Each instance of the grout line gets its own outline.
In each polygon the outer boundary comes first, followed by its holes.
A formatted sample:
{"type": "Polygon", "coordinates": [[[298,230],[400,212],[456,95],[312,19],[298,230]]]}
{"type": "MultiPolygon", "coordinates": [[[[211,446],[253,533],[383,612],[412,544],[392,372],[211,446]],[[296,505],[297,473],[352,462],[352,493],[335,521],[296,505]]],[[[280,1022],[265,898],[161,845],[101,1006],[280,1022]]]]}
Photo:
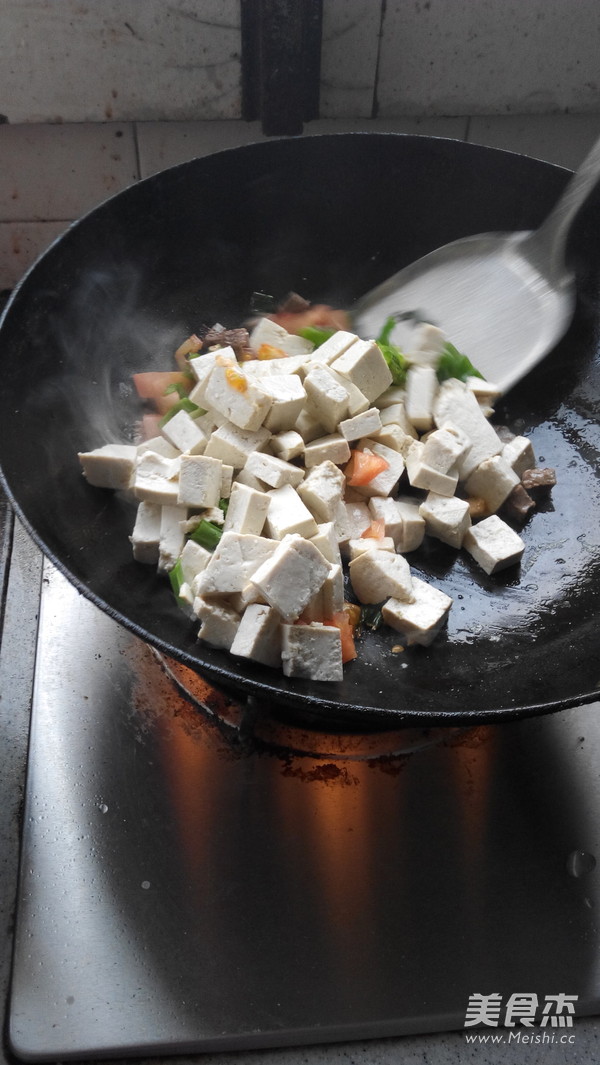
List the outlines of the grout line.
{"type": "Polygon", "coordinates": [[[142,176],[141,169],[141,162],[138,129],[138,121],[133,121],[132,126],[134,151],[135,155],[135,161],[137,172],[137,181],[141,180],[142,176]]]}
{"type": "Polygon", "coordinates": [[[380,19],[378,34],[377,51],[375,66],[371,115],[371,119],[377,119],[379,110],[378,91],[378,84],[380,63],[384,24],[387,5],[387,0],[381,0],[380,19]]]}

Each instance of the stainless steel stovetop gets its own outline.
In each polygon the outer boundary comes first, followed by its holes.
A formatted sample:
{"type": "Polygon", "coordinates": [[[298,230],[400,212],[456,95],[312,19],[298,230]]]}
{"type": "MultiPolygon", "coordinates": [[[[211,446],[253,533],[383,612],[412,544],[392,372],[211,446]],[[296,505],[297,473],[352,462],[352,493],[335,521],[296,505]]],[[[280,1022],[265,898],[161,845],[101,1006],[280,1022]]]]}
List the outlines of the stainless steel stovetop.
{"type": "Polygon", "coordinates": [[[598,887],[594,856],[600,853],[600,704],[540,719],[453,733],[418,731],[372,737],[327,736],[263,719],[260,706],[245,711],[218,698],[189,672],[163,660],[81,597],[52,567],[45,564],[41,601],[9,1025],[13,1052],[29,1061],[275,1046],[462,1028],[471,993],[525,993],[578,995],[577,1016],[600,1012],[598,887]]]}

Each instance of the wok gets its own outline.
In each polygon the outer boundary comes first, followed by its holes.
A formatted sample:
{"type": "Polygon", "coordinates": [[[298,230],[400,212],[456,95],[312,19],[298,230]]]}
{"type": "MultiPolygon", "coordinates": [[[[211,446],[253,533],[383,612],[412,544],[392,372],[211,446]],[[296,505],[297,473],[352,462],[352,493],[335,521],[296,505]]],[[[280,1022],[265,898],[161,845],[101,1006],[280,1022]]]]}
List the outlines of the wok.
{"type": "Polygon", "coordinates": [[[133,371],[170,367],[174,346],[203,323],[239,324],[247,314],[252,291],[283,296],[292,289],[311,299],[347,307],[399,268],[437,246],[471,233],[530,229],[538,225],[558,198],[570,174],[562,168],[505,152],[449,140],[385,134],[346,134],[269,142],[235,149],[169,169],[117,195],[72,226],[31,269],[11,298],[0,327],[0,458],[6,489],[21,519],[44,551],[87,597],[139,636],[237,695],[252,695],[304,720],[353,729],[424,723],[486,722],[550,711],[596,699],[599,693],[600,485],[598,325],[599,321],[600,201],[593,198],[573,232],[569,254],[577,274],[579,301],[572,327],[555,351],[502,403],[496,419],[531,437],[540,464],[557,467],[559,485],[524,527],[525,553],[521,566],[489,578],[467,557],[431,539],[409,559],[416,575],[425,576],[455,599],[447,628],[431,647],[393,651],[400,637],[389,629],[367,634],[340,684],[300,682],[198,643],[191,622],[176,608],[166,581],[132,560],[128,538],[134,517],[133,505],[121,496],[86,485],[75,453],[130,436],[140,411],[130,380],[133,371]]]}

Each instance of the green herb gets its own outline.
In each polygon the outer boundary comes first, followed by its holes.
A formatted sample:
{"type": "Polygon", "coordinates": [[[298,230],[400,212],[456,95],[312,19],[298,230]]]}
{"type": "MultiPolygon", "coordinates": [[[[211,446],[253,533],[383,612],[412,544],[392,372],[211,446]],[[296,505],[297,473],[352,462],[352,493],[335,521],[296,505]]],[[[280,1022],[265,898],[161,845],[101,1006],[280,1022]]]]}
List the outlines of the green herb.
{"type": "Polygon", "coordinates": [[[165,388],[164,394],[165,396],[176,393],[178,394],[180,398],[185,398],[188,394],[188,390],[183,384],[179,383],[172,383],[165,388]]]}
{"type": "Polygon", "coordinates": [[[386,345],[390,344],[390,336],[397,323],[397,320],[395,316],[389,316],[386,320],[379,334],[376,339],[376,343],[386,345]]]}
{"type": "Polygon", "coordinates": [[[313,343],[316,349],[320,346],[338,331],[336,329],[328,328],[323,328],[314,326],[301,327],[298,331],[298,335],[313,343]]]}
{"type": "Polygon", "coordinates": [[[437,376],[440,383],[447,379],[454,378],[464,381],[470,376],[475,376],[481,379],[484,379],[482,374],[477,370],[466,356],[458,351],[454,345],[447,341],[444,346],[437,367],[437,376]]]}
{"type": "Polygon", "coordinates": [[[368,605],[362,606],[359,624],[361,627],[364,626],[374,631],[378,629],[383,622],[383,618],[380,604],[368,605]]]}
{"type": "Polygon", "coordinates": [[[220,541],[222,534],[222,529],[215,524],[204,519],[202,519],[191,534],[189,538],[201,546],[210,551],[214,550],[220,541]]]}
{"type": "Polygon", "coordinates": [[[190,400],[186,395],[163,415],[159,422],[160,427],[164,426],[174,415],[183,409],[193,417],[199,417],[204,411],[190,400]]]}
{"type": "Polygon", "coordinates": [[[406,382],[407,366],[407,362],[404,356],[398,347],[389,342],[390,335],[397,322],[396,316],[389,316],[375,341],[375,342],[380,349],[392,374],[392,380],[394,385],[399,386],[404,386],[406,382]]]}
{"type": "Polygon", "coordinates": [[[173,592],[176,598],[180,597],[181,586],[185,583],[182,564],[180,558],[169,572],[169,578],[173,592]]]}
{"type": "Polygon", "coordinates": [[[219,501],[218,506],[226,517],[229,505],[229,499],[221,498],[219,501]]]}

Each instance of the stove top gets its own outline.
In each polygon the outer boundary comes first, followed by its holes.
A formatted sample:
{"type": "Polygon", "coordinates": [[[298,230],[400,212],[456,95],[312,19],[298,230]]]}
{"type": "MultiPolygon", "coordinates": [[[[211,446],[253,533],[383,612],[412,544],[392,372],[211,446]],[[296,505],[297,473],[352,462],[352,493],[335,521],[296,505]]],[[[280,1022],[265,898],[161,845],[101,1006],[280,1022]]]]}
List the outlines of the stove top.
{"type": "Polygon", "coordinates": [[[600,728],[597,704],[548,717],[464,731],[422,730],[354,737],[310,731],[264,715],[260,706],[230,703],[184,667],[163,658],[101,613],[46,562],[41,600],[9,1027],[12,1051],[33,1061],[266,1047],[462,1028],[471,994],[499,994],[576,995],[578,1016],[600,1012],[598,880],[593,868],[600,849],[600,728]]]}

